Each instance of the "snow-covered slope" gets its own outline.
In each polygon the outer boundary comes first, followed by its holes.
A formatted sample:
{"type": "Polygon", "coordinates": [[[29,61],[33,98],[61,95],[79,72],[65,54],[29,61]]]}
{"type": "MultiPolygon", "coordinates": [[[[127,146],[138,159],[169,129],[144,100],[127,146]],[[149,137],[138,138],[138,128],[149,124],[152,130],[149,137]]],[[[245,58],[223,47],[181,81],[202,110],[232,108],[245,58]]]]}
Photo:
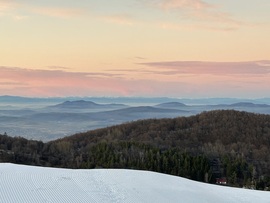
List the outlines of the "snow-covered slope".
{"type": "Polygon", "coordinates": [[[257,191],[219,186],[201,183],[178,177],[151,172],[130,170],[112,169],[79,170],[63,169],[47,168],[10,164],[0,163],[0,203],[23,202],[31,203],[44,202],[55,202],[59,203],[76,202],[85,202],[112,203],[125,202],[129,203],[136,202],[146,202],[153,203],[162,202],[171,203],[176,202],[191,203],[222,203],[226,202],[231,203],[246,203],[250,202],[263,203],[270,203],[270,192],[257,191]]]}

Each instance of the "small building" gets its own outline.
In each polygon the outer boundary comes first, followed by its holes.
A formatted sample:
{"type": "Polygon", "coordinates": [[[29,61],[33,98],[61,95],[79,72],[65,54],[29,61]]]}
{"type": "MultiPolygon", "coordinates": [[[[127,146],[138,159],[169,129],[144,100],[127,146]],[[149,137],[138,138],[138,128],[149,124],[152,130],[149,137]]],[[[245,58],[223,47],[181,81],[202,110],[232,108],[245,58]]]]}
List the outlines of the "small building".
{"type": "Polygon", "coordinates": [[[226,185],[227,183],[227,182],[226,178],[217,178],[216,180],[216,184],[226,185]]]}

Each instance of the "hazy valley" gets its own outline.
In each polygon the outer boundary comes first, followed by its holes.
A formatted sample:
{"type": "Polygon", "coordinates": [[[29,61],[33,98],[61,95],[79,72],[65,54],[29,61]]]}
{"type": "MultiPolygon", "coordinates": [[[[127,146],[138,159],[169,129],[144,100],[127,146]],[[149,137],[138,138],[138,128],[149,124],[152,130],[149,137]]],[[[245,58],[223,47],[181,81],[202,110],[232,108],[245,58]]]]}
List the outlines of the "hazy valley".
{"type": "Polygon", "coordinates": [[[250,100],[228,99],[184,99],[162,98],[71,98],[30,98],[3,96],[0,99],[0,133],[6,133],[11,136],[20,136],[31,139],[47,141],[86,131],[138,120],[152,118],[171,118],[195,115],[204,111],[208,111],[222,109],[232,109],[240,111],[244,111],[262,114],[270,114],[270,99],[250,100]]]}

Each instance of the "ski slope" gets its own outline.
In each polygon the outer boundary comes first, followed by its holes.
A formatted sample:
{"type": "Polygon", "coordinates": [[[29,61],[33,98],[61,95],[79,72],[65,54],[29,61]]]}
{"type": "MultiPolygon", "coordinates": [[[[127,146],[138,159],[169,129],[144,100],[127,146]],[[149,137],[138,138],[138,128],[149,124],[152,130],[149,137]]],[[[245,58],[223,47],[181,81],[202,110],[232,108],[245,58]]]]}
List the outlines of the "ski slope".
{"type": "Polygon", "coordinates": [[[270,192],[257,191],[244,189],[225,187],[197,182],[182,178],[158,173],[143,171],[116,169],[100,169],[82,170],[62,169],[28,166],[5,163],[0,163],[0,203],[41,203],[45,202],[66,203],[83,202],[92,203],[117,203],[124,202],[131,203],[135,202],[164,203],[177,203],[181,202],[186,203],[242,203],[247,203],[251,202],[262,203],[270,203],[270,192]]]}

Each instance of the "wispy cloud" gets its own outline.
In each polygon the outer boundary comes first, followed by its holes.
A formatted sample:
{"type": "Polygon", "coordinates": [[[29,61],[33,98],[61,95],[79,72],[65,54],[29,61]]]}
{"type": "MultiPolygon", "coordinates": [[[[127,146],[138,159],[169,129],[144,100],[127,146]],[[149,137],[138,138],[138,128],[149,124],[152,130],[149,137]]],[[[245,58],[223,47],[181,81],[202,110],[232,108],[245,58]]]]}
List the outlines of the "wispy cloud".
{"type": "Polygon", "coordinates": [[[53,70],[69,70],[72,68],[60,66],[47,66],[46,68],[53,70]]]}
{"type": "Polygon", "coordinates": [[[18,4],[15,2],[11,0],[10,1],[4,0],[0,0],[0,17],[3,16],[12,16],[12,14],[11,14],[13,10],[16,10],[14,9],[18,8],[19,4],[18,4]]]}
{"type": "Polygon", "coordinates": [[[49,7],[45,8],[41,7],[34,7],[30,8],[30,12],[31,11],[38,14],[52,17],[65,18],[69,18],[79,16],[84,14],[85,12],[85,11],[81,9],[71,8],[63,8],[49,7]]]}
{"type": "Polygon", "coordinates": [[[131,25],[135,24],[135,21],[130,15],[126,14],[114,14],[116,15],[111,15],[103,16],[100,18],[107,22],[116,24],[125,25],[131,25]]]}
{"type": "Polygon", "coordinates": [[[29,16],[23,15],[14,15],[13,18],[14,20],[19,21],[24,20],[29,18],[29,16]]]}
{"type": "Polygon", "coordinates": [[[0,0],[0,12],[1,12],[5,11],[10,10],[16,7],[17,5],[15,2],[6,0],[0,0]]]}
{"type": "Polygon", "coordinates": [[[239,27],[238,25],[234,24],[229,25],[227,24],[217,24],[199,23],[188,23],[190,24],[182,23],[184,24],[169,22],[161,22],[156,25],[159,27],[166,30],[180,30],[178,31],[185,30],[195,30],[200,29],[200,30],[219,31],[224,31],[224,32],[237,30],[239,27]]]}
{"type": "Polygon", "coordinates": [[[166,62],[159,62],[139,63],[139,64],[147,66],[154,68],[154,72],[161,74],[182,74],[211,75],[261,75],[270,74],[270,61],[261,61],[239,62],[212,62],[190,61],[168,61],[166,62]]]}
{"type": "Polygon", "coordinates": [[[157,7],[158,7],[166,12],[169,11],[178,13],[181,18],[181,20],[185,19],[191,26],[183,24],[172,22],[165,22],[161,23],[163,28],[167,29],[179,29],[179,28],[183,29],[191,27],[199,29],[215,30],[224,31],[230,31],[235,30],[243,26],[251,25],[251,23],[244,22],[235,18],[229,13],[220,10],[221,6],[204,1],[200,0],[161,0],[161,2],[157,3],[157,7]],[[192,23],[189,21],[193,21],[192,23]]]}
{"type": "Polygon", "coordinates": [[[18,82],[6,80],[0,82],[0,86],[24,86],[28,84],[23,82],[18,82]]]}
{"type": "Polygon", "coordinates": [[[136,57],[135,58],[135,59],[140,60],[146,60],[147,58],[139,56],[138,56],[136,57]]]}
{"type": "Polygon", "coordinates": [[[16,0],[0,0],[0,16],[3,15],[9,16],[15,20],[22,20],[28,18],[32,13],[36,14],[53,17],[62,18],[67,18],[76,17],[85,14],[85,10],[80,8],[63,7],[59,7],[51,6],[49,5],[45,7],[37,6],[33,5],[28,2],[24,2],[16,0]],[[24,15],[19,14],[23,11],[24,15]],[[26,15],[27,12],[29,16],[26,15]]]}
{"type": "Polygon", "coordinates": [[[208,3],[201,0],[164,0],[159,3],[159,5],[160,7],[167,10],[170,9],[192,9],[199,10],[211,8],[215,7],[213,5],[208,3]]]}
{"type": "Polygon", "coordinates": [[[0,69],[1,74],[0,83],[0,94],[9,94],[12,92],[13,94],[22,95],[32,96],[36,95],[49,96],[82,95],[94,95],[101,96],[108,95],[106,96],[121,95],[127,95],[131,92],[136,92],[132,83],[137,83],[126,79],[118,79],[122,74],[117,73],[101,72],[69,72],[65,70],[40,70],[28,69],[16,67],[5,67],[1,66],[0,69]]]}

